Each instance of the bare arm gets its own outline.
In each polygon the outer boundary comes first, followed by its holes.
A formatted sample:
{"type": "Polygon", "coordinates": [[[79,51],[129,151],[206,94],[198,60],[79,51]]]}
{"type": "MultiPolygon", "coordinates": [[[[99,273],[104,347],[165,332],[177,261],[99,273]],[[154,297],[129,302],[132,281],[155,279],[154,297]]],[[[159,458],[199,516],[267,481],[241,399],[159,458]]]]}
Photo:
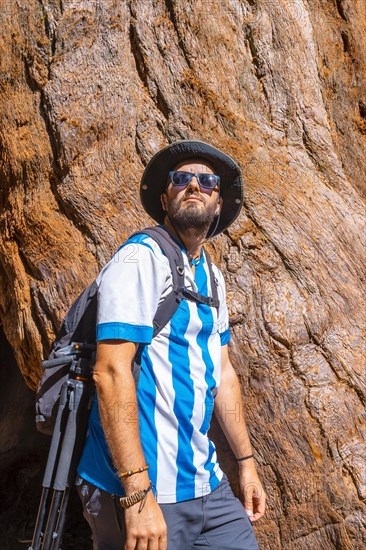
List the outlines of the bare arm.
{"type": "MultiPolygon", "coordinates": [[[[243,405],[238,378],[233,368],[229,358],[227,346],[222,346],[222,367],[220,387],[217,395],[215,399],[215,414],[233,452],[236,458],[248,456],[253,453],[246,424],[243,405]]],[[[242,492],[245,499],[245,506],[246,510],[251,511],[250,518],[253,522],[259,519],[264,515],[266,497],[263,488],[256,471],[255,460],[252,458],[239,463],[239,480],[242,492]]]]}
{"type": "MultiPolygon", "coordinates": [[[[135,385],[131,369],[131,365],[138,345],[132,342],[107,340],[98,343],[97,356],[94,377],[98,394],[98,401],[102,425],[115,467],[119,473],[145,465],[146,463],[141,444],[139,431],[137,402],[135,385]]],[[[166,525],[161,511],[150,490],[147,496],[143,510],[139,513],[139,503],[126,510],[125,515],[127,538],[125,549],[132,550],[137,546],[142,549],[152,546],[159,550],[166,550],[166,525]]],[[[142,489],[146,489],[150,485],[148,471],[127,477],[123,483],[126,495],[142,489]]]]}

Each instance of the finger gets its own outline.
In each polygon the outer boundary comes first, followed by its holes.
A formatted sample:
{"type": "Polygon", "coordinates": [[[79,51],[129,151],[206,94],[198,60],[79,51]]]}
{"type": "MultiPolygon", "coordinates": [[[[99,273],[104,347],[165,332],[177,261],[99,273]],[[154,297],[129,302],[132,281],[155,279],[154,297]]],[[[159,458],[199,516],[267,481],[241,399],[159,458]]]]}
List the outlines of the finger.
{"type": "Polygon", "coordinates": [[[259,501],[265,496],[263,488],[260,483],[252,482],[245,485],[244,495],[245,507],[248,509],[253,509],[253,501],[259,501]]]}
{"type": "Polygon", "coordinates": [[[167,546],[167,537],[165,536],[163,537],[159,537],[159,539],[154,538],[148,540],[147,550],[166,550],[167,546]]]}
{"type": "Polygon", "coordinates": [[[251,518],[250,518],[252,522],[256,521],[262,517],[263,517],[264,513],[265,513],[266,497],[265,493],[263,491],[260,497],[253,497],[254,507],[254,513],[251,518]]]}
{"type": "Polygon", "coordinates": [[[167,534],[163,534],[159,539],[159,541],[158,550],[167,550],[167,534]]]}
{"type": "Polygon", "coordinates": [[[253,524],[256,520],[257,521],[263,517],[264,513],[260,513],[258,512],[254,514],[250,517],[250,520],[253,524]]]}
{"type": "Polygon", "coordinates": [[[134,537],[127,537],[126,542],[124,546],[124,550],[135,550],[136,546],[136,538],[134,537]]]}
{"type": "MultiPolygon", "coordinates": [[[[146,538],[140,537],[137,539],[136,550],[147,550],[148,546],[148,539],[146,538]]],[[[155,548],[154,550],[156,550],[156,545],[155,548]]]]}
{"type": "Polygon", "coordinates": [[[244,502],[244,506],[246,510],[253,510],[253,494],[255,490],[255,486],[252,483],[247,485],[245,489],[244,502]]]}
{"type": "Polygon", "coordinates": [[[161,548],[160,543],[160,539],[153,538],[148,540],[147,550],[160,550],[161,548]]]}

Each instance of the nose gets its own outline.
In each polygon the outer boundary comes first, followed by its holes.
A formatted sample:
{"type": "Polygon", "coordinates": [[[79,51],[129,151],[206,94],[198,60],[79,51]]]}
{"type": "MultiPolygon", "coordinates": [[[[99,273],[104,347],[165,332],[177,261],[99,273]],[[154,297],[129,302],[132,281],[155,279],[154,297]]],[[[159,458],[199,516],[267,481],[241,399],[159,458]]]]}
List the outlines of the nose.
{"type": "Polygon", "coordinates": [[[200,190],[199,184],[197,179],[196,176],[193,176],[190,182],[187,187],[187,189],[195,190],[199,192],[200,190]]]}

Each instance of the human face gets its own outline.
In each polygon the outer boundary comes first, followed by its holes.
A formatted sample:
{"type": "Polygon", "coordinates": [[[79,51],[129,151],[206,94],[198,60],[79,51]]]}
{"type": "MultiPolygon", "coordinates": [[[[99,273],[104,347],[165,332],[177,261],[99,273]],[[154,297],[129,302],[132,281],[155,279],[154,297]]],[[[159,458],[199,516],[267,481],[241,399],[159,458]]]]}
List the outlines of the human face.
{"type": "MultiPolygon", "coordinates": [[[[215,188],[210,194],[206,192],[202,192],[196,177],[194,175],[186,188],[176,187],[169,183],[161,198],[163,207],[167,213],[170,220],[181,230],[185,230],[194,228],[203,231],[207,231],[214,219],[220,211],[222,200],[219,196],[219,187],[215,188]]],[[[211,166],[204,161],[192,160],[181,163],[174,167],[173,171],[180,171],[189,172],[193,174],[203,174],[201,173],[213,174],[214,172],[211,166]]]]}

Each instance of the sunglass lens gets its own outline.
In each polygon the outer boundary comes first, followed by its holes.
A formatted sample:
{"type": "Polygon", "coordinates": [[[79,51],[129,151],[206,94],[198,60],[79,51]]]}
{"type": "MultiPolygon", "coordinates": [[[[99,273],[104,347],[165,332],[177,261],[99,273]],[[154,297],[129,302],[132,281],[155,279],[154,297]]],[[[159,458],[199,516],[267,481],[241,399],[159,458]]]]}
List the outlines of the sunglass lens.
{"type": "Polygon", "coordinates": [[[214,189],[218,183],[219,181],[219,177],[213,174],[200,174],[200,184],[204,187],[210,189],[214,189]]]}
{"type": "Polygon", "coordinates": [[[190,181],[192,177],[190,173],[184,172],[173,172],[172,175],[172,183],[177,186],[187,186],[190,181]]]}

